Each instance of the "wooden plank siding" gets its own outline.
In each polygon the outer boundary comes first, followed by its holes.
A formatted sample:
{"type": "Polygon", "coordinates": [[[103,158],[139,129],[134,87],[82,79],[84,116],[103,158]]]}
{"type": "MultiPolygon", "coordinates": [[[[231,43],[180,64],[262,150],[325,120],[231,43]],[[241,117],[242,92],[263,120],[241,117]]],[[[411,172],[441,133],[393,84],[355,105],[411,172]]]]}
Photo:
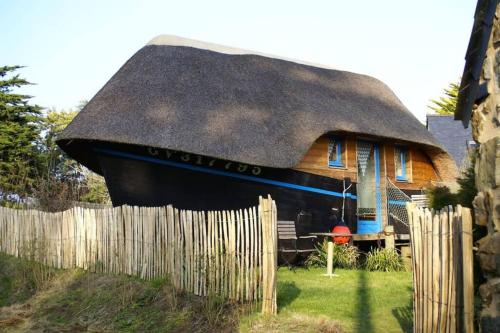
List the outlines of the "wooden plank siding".
{"type": "Polygon", "coordinates": [[[355,138],[346,138],[342,147],[342,161],[345,167],[330,167],[328,164],[328,146],[329,140],[327,136],[322,136],[314,143],[298,165],[294,169],[300,171],[323,176],[332,178],[341,179],[348,177],[354,182],[357,182],[356,152],[356,142],[355,138]]]}
{"type": "MultiPolygon", "coordinates": [[[[438,181],[439,179],[430,159],[424,151],[418,147],[406,145],[409,155],[407,166],[408,181],[404,182],[396,181],[395,170],[395,142],[379,141],[381,157],[381,186],[385,186],[385,177],[389,177],[389,179],[401,189],[412,190],[419,190],[431,186],[431,181],[438,181]]],[[[300,171],[332,178],[341,179],[348,177],[354,182],[357,182],[357,161],[356,142],[357,140],[355,136],[340,136],[345,138],[342,148],[342,160],[345,167],[330,167],[328,164],[328,146],[329,140],[327,136],[322,136],[314,143],[298,165],[294,169],[300,171]]]]}
{"type": "Polygon", "coordinates": [[[395,143],[385,143],[386,174],[389,179],[398,187],[402,189],[413,190],[418,190],[430,187],[432,181],[438,181],[439,179],[431,161],[427,154],[419,148],[414,146],[406,146],[409,154],[409,159],[407,165],[407,169],[408,181],[404,182],[396,181],[395,162],[395,143]]]}

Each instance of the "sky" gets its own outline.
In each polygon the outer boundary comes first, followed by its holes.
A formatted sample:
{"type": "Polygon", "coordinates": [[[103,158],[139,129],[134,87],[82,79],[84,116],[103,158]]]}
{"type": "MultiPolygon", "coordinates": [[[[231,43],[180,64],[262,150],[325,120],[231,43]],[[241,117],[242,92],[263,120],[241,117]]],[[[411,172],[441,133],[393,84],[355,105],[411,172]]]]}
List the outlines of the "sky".
{"type": "Polygon", "coordinates": [[[19,91],[33,96],[32,102],[47,108],[72,109],[82,100],[90,100],[121,66],[137,51],[156,35],[171,34],[325,65],[337,69],[370,75],[379,79],[388,85],[405,105],[418,119],[424,122],[430,99],[438,97],[449,83],[458,80],[463,70],[465,54],[472,27],[475,1],[471,0],[374,0],[284,1],[277,0],[217,1],[164,0],[160,1],[106,1],[102,0],[70,1],[24,1],[0,0],[0,24],[3,31],[0,44],[0,65],[23,65],[20,75],[34,84],[19,91]]]}

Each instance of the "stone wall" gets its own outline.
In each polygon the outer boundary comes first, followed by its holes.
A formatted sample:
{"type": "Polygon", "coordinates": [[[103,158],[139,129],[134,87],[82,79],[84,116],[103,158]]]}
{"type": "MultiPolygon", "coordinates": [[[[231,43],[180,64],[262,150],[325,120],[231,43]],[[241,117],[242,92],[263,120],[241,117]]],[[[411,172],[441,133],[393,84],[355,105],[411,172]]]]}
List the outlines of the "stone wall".
{"type": "Polygon", "coordinates": [[[475,223],[487,227],[488,234],[478,242],[478,255],[482,271],[487,280],[485,284],[481,285],[480,290],[483,306],[481,314],[481,332],[497,332],[500,328],[500,183],[500,67],[500,6],[497,6],[496,15],[486,57],[483,66],[482,81],[487,83],[489,96],[473,110],[472,120],[473,138],[481,144],[476,162],[476,185],[479,193],[474,200],[475,216],[475,223]]]}

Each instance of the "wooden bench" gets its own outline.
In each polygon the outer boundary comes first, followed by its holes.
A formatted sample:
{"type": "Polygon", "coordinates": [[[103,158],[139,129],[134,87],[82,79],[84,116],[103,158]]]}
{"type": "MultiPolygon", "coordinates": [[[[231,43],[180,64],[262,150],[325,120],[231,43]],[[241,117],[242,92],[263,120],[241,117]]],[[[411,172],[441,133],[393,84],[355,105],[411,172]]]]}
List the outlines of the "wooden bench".
{"type": "Polygon", "coordinates": [[[427,208],[429,203],[427,195],[411,195],[411,201],[416,204],[417,207],[420,208],[427,208]]]}
{"type": "Polygon", "coordinates": [[[278,241],[278,251],[280,255],[280,259],[284,262],[289,265],[296,262],[299,259],[303,260],[311,253],[316,250],[315,245],[317,237],[315,236],[297,236],[296,230],[295,221],[277,221],[278,241]]]}

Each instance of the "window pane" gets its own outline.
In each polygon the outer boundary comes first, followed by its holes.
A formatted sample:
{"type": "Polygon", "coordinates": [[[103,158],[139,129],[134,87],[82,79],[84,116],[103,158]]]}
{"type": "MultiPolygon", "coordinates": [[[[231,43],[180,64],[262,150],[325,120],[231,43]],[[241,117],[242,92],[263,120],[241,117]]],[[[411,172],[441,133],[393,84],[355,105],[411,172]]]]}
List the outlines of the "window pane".
{"type": "Polygon", "coordinates": [[[396,174],[398,177],[402,176],[402,165],[400,149],[396,149],[395,155],[396,161],[396,174]]]}
{"type": "Polygon", "coordinates": [[[395,152],[396,175],[397,180],[406,180],[407,157],[407,153],[406,148],[402,147],[396,147],[395,152]]]}
{"type": "Polygon", "coordinates": [[[342,148],[343,140],[340,138],[335,137],[331,137],[329,138],[328,149],[328,165],[332,167],[343,167],[342,156],[342,148]]]}
{"type": "Polygon", "coordinates": [[[336,162],[338,158],[337,144],[337,140],[333,139],[331,139],[329,145],[329,161],[332,162],[336,162]]]}

